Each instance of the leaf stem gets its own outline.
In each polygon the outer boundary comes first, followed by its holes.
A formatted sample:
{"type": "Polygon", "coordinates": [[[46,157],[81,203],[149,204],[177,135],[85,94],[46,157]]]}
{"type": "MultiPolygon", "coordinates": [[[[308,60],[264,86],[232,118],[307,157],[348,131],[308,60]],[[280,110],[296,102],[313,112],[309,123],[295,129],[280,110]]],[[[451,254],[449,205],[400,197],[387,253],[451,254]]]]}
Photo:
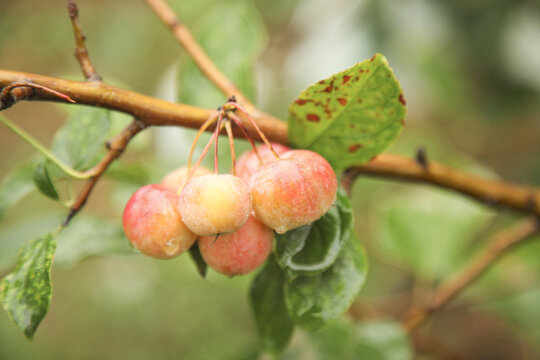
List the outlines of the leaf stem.
{"type": "Polygon", "coordinates": [[[90,173],[80,172],[72,168],[65,163],[53,153],[47,149],[47,148],[40,144],[38,140],[21,128],[9,120],[5,116],[0,115],[0,121],[5,125],[12,131],[40,153],[46,158],[56,165],[69,176],[75,179],[80,180],[84,180],[89,178],[93,175],[90,173]]]}

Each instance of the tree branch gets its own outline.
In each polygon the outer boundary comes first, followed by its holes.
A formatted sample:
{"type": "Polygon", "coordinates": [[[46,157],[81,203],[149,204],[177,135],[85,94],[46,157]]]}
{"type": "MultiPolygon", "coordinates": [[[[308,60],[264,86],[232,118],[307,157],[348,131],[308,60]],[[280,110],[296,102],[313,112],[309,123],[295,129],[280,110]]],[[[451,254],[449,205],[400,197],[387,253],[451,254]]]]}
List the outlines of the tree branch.
{"type": "MultiPolygon", "coordinates": [[[[52,89],[73,99],[76,103],[100,107],[123,112],[132,115],[149,126],[160,126],[169,125],[180,126],[198,129],[201,125],[215,110],[195,107],[183,104],[172,103],[98,82],[82,82],[65,80],[33,74],[20,72],[0,70],[0,89],[14,82],[27,81],[52,89]]],[[[255,118],[259,126],[266,135],[274,141],[288,144],[287,124],[265,114],[259,113],[255,118]]],[[[33,96],[24,98],[21,100],[36,100],[61,101],[57,97],[39,89],[35,89],[33,96]]],[[[245,123],[250,135],[256,138],[258,134],[251,124],[245,123]]],[[[235,136],[242,136],[241,130],[235,128],[235,136]]],[[[209,131],[215,129],[210,126],[209,131]]]]}
{"type": "Polygon", "coordinates": [[[85,44],[86,37],[85,37],[79,24],[78,17],[78,8],[76,4],[71,0],[70,0],[67,7],[69,16],[72,23],[76,44],[75,57],[79,63],[83,74],[86,80],[95,81],[101,81],[101,77],[97,74],[90,60],[88,51],[85,44]]]}
{"type": "MultiPolygon", "coordinates": [[[[425,182],[465,194],[485,203],[508,207],[540,216],[540,189],[486,179],[463,173],[432,161],[429,162],[427,167],[420,164],[416,160],[398,155],[382,154],[368,164],[351,168],[345,173],[344,182],[351,184],[359,175],[369,175],[394,179],[425,182]]],[[[172,125],[193,128],[199,128],[215,110],[200,108],[182,104],[172,103],[118,88],[99,82],[81,82],[65,80],[27,73],[0,70],[0,89],[17,82],[28,81],[66,95],[80,104],[96,106],[123,112],[132,115],[147,126],[155,126],[172,125]]],[[[259,126],[271,141],[288,144],[287,124],[272,117],[260,113],[254,118],[259,126]]],[[[21,98],[23,100],[38,100],[63,101],[57,97],[39,88],[33,88],[33,95],[21,98]]],[[[251,123],[247,122],[246,127],[250,135],[256,138],[257,134],[251,123]]],[[[235,136],[243,136],[241,130],[235,127],[235,136]]],[[[214,129],[210,126],[209,131],[214,129]]]]}
{"type": "Polygon", "coordinates": [[[531,187],[523,186],[495,180],[484,179],[458,171],[432,161],[424,164],[415,159],[398,155],[382,154],[368,164],[350,168],[346,173],[343,180],[345,185],[350,187],[355,179],[361,175],[370,175],[374,176],[428,183],[464,194],[490,205],[497,205],[509,207],[520,211],[532,213],[540,216],[540,189],[531,187]]]}
{"type": "Polygon", "coordinates": [[[412,309],[407,312],[402,321],[403,326],[409,331],[411,331],[418,327],[429,315],[442,308],[446,305],[486,271],[491,266],[505,254],[516,246],[523,243],[540,232],[540,223],[537,218],[531,218],[520,221],[511,227],[495,234],[485,249],[477,255],[466,265],[451,279],[445,282],[436,289],[431,299],[426,306],[412,309]]]}
{"type": "Polygon", "coordinates": [[[254,107],[246,96],[241,92],[239,88],[222,73],[212,61],[195,39],[189,29],[179,20],[174,12],[166,2],[162,0],[144,0],[147,4],[164,24],[170,29],[173,35],[178,42],[186,51],[206,77],[227,97],[235,95],[238,102],[243,104],[253,109],[254,107]]]}

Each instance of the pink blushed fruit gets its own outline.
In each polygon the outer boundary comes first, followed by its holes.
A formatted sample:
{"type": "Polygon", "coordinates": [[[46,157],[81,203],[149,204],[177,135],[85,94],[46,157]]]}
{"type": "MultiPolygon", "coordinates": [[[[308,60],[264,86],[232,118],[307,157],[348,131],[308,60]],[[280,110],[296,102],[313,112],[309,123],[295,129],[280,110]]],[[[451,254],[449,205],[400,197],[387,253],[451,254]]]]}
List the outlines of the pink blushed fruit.
{"type": "Polygon", "coordinates": [[[193,178],[186,184],[180,195],[178,209],[186,226],[197,235],[206,236],[229,233],[240,229],[246,222],[251,211],[251,199],[248,186],[240,178],[227,174],[212,174],[193,178]]]}
{"type": "MultiPolygon", "coordinates": [[[[161,180],[160,185],[170,189],[175,192],[181,190],[185,184],[188,178],[189,172],[187,166],[183,166],[169,173],[161,180]]],[[[193,173],[193,177],[201,176],[211,174],[212,172],[211,170],[202,166],[198,166],[193,173]]]]}
{"type": "MultiPolygon", "coordinates": [[[[245,152],[237,161],[236,164],[236,175],[242,179],[245,183],[249,185],[251,177],[255,172],[261,165],[259,159],[256,154],[253,150],[245,152]]],[[[271,152],[270,148],[263,144],[256,147],[263,162],[263,164],[277,160],[273,153],[271,152]]],[[[271,145],[278,155],[280,155],[290,150],[287,146],[272,142],[271,145]]]]}
{"type": "Polygon", "coordinates": [[[263,165],[254,173],[251,179],[251,192],[254,212],[262,222],[279,233],[284,233],[289,230],[308,224],[318,219],[327,212],[335,200],[337,191],[337,179],[329,163],[321,156],[309,150],[292,150],[283,154],[280,160],[263,165]]]}
{"type": "Polygon", "coordinates": [[[245,225],[235,232],[225,235],[220,236],[216,239],[214,236],[206,237],[200,237],[198,241],[200,251],[205,261],[211,268],[220,273],[228,276],[243,275],[252,272],[264,263],[270,254],[272,250],[274,235],[273,231],[253,216],[250,216],[245,225]]]}
{"type": "Polygon", "coordinates": [[[158,185],[146,185],[136,191],[125,206],[122,222],[125,235],[135,247],[144,254],[155,258],[166,259],[174,257],[189,249],[196,239],[196,235],[187,228],[183,222],[177,209],[178,203],[178,195],[166,188],[158,185]]]}

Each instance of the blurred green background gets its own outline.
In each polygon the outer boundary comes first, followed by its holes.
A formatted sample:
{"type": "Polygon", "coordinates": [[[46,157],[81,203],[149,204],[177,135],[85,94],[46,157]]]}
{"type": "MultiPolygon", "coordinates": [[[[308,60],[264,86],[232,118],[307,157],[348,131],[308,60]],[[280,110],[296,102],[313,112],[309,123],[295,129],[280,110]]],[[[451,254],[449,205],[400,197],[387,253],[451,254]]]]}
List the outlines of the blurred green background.
{"type": "MultiPolygon", "coordinates": [[[[540,2],[529,0],[470,1],[380,0],[170,1],[182,20],[190,26],[215,61],[263,110],[285,119],[289,102],[308,85],[381,52],[387,57],[404,90],[408,106],[407,126],[390,152],[413,155],[418,146],[427,148],[428,157],[472,173],[533,185],[540,184],[540,2]]],[[[230,279],[212,272],[201,281],[187,255],[171,261],[156,261],[129,252],[119,230],[122,207],[139,184],[158,181],[166,173],[184,163],[194,132],[186,129],[164,128],[148,130],[129,146],[121,165],[134,171],[132,175],[102,180],[72,230],[61,235],[53,278],[53,299],[49,313],[30,344],[4,313],[0,311],[0,359],[262,359],[246,294],[252,276],[230,279]]],[[[451,193],[424,186],[361,178],[353,189],[357,231],[371,259],[368,282],[346,319],[315,335],[297,331],[284,359],[358,359],[403,359],[447,359],[452,352],[471,359],[536,359],[540,357],[540,239],[533,240],[508,256],[419,332],[424,336],[406,340],[393,323],[369,323],[371,319],[392,318],[428,296],[431,290],[481,248],[491,233],[515,220],[515,215],[490,208],[451,193]]],[[[172,37],[142,1],[79,0],[80,18],[93,64],[107,82],[155,97],[214,108],[225,100],[201,76],[172,37]]],[[[0,0],[0,68],[82,80],[73,52],[74,42],[64,0],[0,0]]],[[[12,209],[0,223],[0,274],[14,265],[17,249],[25,240],[56,228],[66,209],[34,192],[12,209]]],[[[3,113],[48,145],[74,107],[37,103],[20,103],[3,113]]],[[[0,133],[0,174],[2,178],[35,152],[4,127],[0,133]]],[[[118,124],[129,120],[117,114],[118,124]]]]}

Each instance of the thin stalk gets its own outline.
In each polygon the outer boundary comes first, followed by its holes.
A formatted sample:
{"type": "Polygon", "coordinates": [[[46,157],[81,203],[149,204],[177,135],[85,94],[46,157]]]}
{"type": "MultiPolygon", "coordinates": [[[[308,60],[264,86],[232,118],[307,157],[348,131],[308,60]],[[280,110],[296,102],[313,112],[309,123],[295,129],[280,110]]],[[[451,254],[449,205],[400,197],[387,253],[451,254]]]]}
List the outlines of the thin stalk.
{"type": "Polygon", "coordinates": [[[214,114],[203,123],[196,135],[192,143],[188,157],[187,165],[188,171],[188,173],[191,169],[192,162],[192,158],[196,144],[197,144],[199,139],[202,134],[217,118],[217,114],[214,114]]]}
{"type": "Polygon", "coordinates": [[[239,119],[236,115],[231,112],[227,112],[227,116],[234,121],[236,125],[240,128],[243,133],[245,137],[250,143],[250,144],[258,159],[260,164],[263,164],[263,161],[253,140],[249,134],[243,123],[241,119],[239,119]]]}
{"type": "Polygon", "coordinates": [[[231,105],[241,111],[248,119],[252,124],[262,140],[271,151],[278,161],[280,159],[279,155],[277,153],[273,148],[271,144],[264,134],[260,129],[258,125],[244,108],[238,104],[234,102],[229,102],[226,104],[231,105]]]}
{"type": "Polygon", "coordinates": [[[214,163],[214,169],[216,176],[219,172],[218,165],[218,148],[219,132],[220,134],[222,124],[223,116],[219,116],[216,126],[215,131],[215,136],[214,163]]]}
{"type": "Polygon", "coordinates": [[[40,144],[38,140],[21,128],[0,114],[0,121],[5,125],[12,131],[40,153],[46,158],[52,162],[56,165],[70,177],[79,180],[84,180],[89,178],[93,175],[86,173],[77,171],[65,163],[53,153],[47,149],[47,148],[40,144]]]}
{"type": "Polygon", "coordinates": [[[225,127],[227,134],[228,137],[231,154],[232,169],[232,173],[235,177],[236,175],[236,157],[234,143],[234,138],[231,125],[230,120],[226,120],[228,121],[225,121],[225,127]]]}

